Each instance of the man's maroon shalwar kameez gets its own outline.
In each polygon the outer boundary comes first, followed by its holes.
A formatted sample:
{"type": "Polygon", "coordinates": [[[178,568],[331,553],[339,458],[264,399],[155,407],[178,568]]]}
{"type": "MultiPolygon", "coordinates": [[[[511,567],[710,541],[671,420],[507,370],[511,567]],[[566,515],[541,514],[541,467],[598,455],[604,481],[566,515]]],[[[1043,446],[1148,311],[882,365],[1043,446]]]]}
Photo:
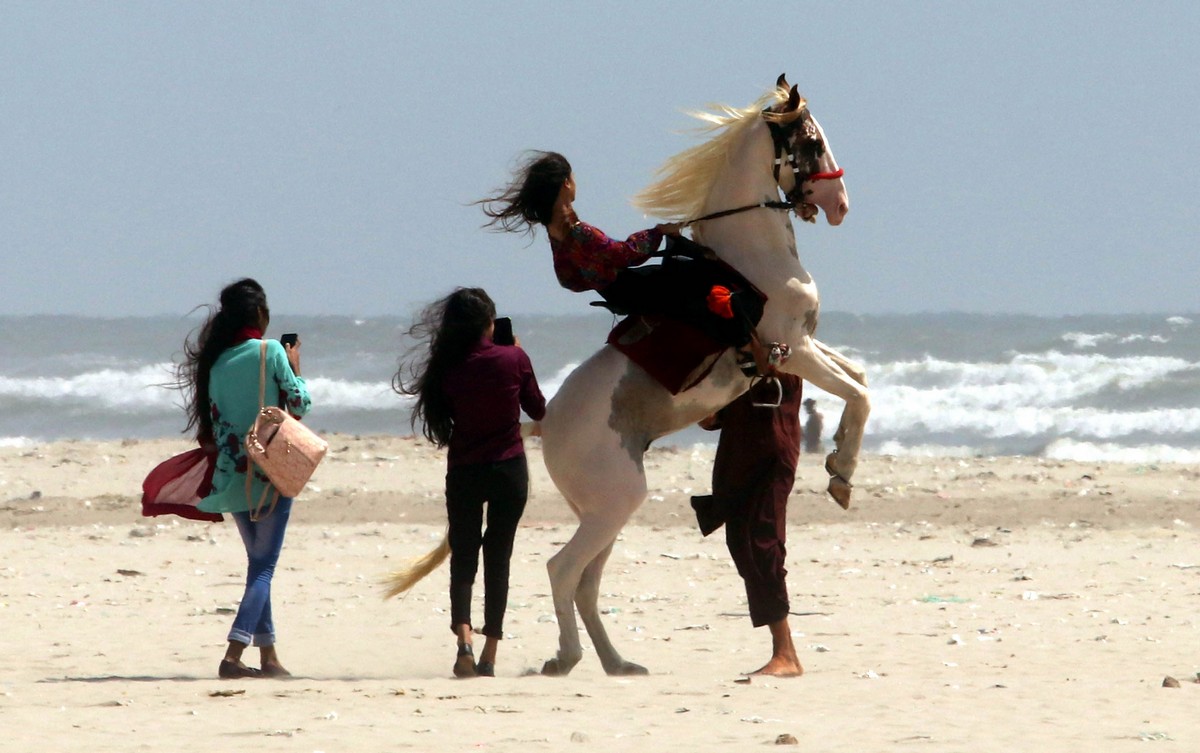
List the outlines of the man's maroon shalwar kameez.
{"type": "Polygon", "coordinates": [[[752,623],[756,627],[784,620],[788,614],[789,602],[785,579],[787,501],[793,487],[802,434],[799,415],[801,404],[801,380],[793,374],[779,374],[783,395],[779,408],[753,406],[754,400],[763,401],[775,387],[762,382],[718,413],[716,426],[721,432],[714,464],[712,498],[698,497],[693,500],[706,535],[724,521],[728,549],[745,584],[752,623]]]}

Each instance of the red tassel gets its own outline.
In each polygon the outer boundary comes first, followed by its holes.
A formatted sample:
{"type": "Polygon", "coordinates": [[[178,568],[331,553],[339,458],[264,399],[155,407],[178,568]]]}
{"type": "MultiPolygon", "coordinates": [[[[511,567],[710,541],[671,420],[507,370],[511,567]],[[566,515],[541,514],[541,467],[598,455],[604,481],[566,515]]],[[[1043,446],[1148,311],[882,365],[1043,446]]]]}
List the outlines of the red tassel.
{"type": "Polygon", "coordinates": [[[709,310],[713,313],[723,318],[732,319],[734,316],[731,299],[731,292],[727,287],[717,285],[712,287],[707,297],[707,305],[709,310]]]}

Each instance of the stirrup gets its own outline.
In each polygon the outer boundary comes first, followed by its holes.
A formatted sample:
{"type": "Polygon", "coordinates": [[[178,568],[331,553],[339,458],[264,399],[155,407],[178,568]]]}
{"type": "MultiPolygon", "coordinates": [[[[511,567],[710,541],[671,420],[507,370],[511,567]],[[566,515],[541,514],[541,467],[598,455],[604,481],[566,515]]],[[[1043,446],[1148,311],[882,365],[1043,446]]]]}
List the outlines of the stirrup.
{"type": "MultiPolygon", "coordinates": [[[[782,386],[779,380],[773,376],[767,376],[762,381],[763,384],[773,385],[775,388],[773,402],[769,400],[763,401],[752,401],[752,407],[771,408],[779,408],[782,402],[783,394],[782,386]]],[[[752,385],[751,390],[755,387],[752,385]]]]}

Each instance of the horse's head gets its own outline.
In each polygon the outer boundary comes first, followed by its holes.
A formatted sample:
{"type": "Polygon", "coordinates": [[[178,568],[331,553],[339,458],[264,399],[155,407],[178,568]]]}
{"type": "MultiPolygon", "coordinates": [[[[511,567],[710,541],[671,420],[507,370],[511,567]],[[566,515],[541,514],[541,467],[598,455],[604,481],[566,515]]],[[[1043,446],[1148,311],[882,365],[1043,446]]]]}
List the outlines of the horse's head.
{"type": "Polygon", "coordinates": [[[778,103],[762,112],[770,130],[775,149],[774,175],[777,182],[789,200],[796,204],[796,214],[805,221],[814,222],[819,209],[825,213],[828,223],[833,226],[840,225],[849,210],[848,195],[842,178],[843,170],[839,167],[821,127],[794,86],[789,88],[784,74],[777,79],[778,103]],[[785,164],[791,169],[783,169],[785,164]]]}

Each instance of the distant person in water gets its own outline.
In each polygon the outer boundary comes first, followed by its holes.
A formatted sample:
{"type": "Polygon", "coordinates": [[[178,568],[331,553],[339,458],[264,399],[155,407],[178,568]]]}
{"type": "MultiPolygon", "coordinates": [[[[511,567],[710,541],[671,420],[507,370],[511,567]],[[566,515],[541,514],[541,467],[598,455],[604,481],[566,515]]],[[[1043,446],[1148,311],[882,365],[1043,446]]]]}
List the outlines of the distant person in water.
{"type": "Polygon", "coordinates": [[[803,432],[803,449],[806,454],[819,454],[824,452],[823,437],[824,427],[822,414],[816,410],[816,403],[813,398],[805,399],[803,403],[807,416],[803,432]]]}

